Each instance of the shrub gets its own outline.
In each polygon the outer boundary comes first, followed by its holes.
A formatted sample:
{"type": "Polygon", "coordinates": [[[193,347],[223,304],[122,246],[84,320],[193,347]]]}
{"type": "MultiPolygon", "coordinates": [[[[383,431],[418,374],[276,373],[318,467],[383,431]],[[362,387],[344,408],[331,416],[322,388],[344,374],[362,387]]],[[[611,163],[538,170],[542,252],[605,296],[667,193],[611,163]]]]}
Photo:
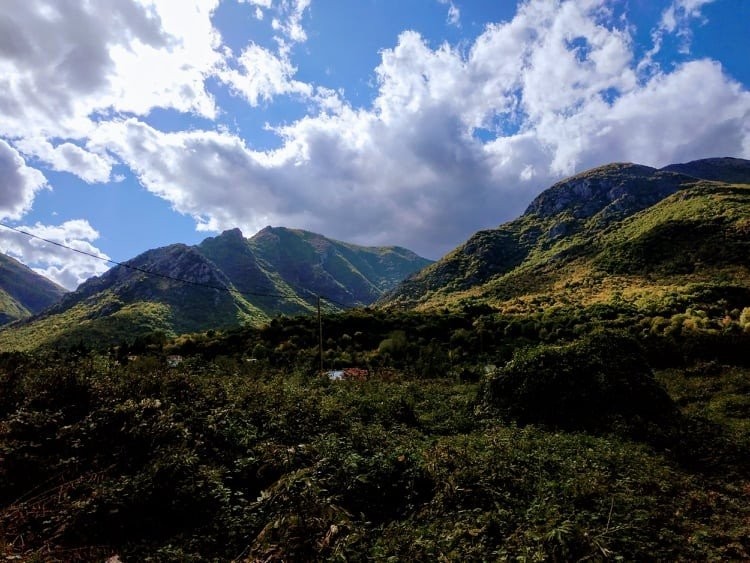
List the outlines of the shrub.
{"type": "Polygon", "coordinates": [[[642,427],[644,422],[661,422],[672,418],[676,412],[673,404],[666,392],[657,382],[637,342],[624,335],[602,332],[571,343],[556,346],[542,345],[517,351],[506,366],[484,383],[482,390],[483,400],[490,406],[498,408],[504,415],[522,424],[539,423],[563,428],[592,430],[613,429],[623,422],[629,427],[637,426],[642,427]]]}

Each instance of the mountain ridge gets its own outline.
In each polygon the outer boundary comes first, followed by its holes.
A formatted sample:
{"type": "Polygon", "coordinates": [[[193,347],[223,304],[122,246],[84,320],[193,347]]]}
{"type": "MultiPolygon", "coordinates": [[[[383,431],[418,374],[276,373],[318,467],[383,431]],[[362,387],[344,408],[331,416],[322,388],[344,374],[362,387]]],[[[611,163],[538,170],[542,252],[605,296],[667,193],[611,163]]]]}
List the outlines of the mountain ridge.
{"type": "Polygon", "coordinates": [[[239,229],[231,229],[192,246],[179,243],[147,251],[85,282],[47,310],[0,334],[0,343],[10,347],[60,343],[94,342],[101,345],[150,333],[162,333],[167,336],[250,324],[259,325],[280,314],[293,315],[314,312],[318,295],[325,297],[324,308],[329,312],[373,302],[402,279],[430,262],[410,251],[396,247],[363,247],[330,239],[316,233],[280,227],[269,227],[247,239],[239,229]]]}
{"type": "Polygon", "coordinates": [[[40,312],[54,303],[65,294],[67,290],[45,277],[35,272],[19,261],[7,255],[0,253],[0,326],[7,323],[29,317],[40,312]]]}
{"type": "MultiPolygon", "coordinates": [[[[676,194],[690,192],[695,202],[702,197],[711,201],[728,197],[730,183],[720,181],[724,169],[726,179],[740,186],[750,185],[750,160],[719,158],[667,166],[660,169],[629,163],[615,163],[593,168],[557,182],[534,199],[521,216],[496,228],[479,231],[440,260],[408,278],[378,303],[384,306],[426,309],[438,308],[457,301],[497,303],[541,291],[552,291],[554,284],[562,284],[572,273],[563,271],[563,265],[582,267],[593,276],[616,273],[603,270],[604,258],[594,260],[596,254],[608,243],[607,234],[641,213],[647,213],[667,199],[675,210],[682,204],[676,194]],[[544,287],[545,279],[552,285],[544,287]],[[698,178],[702,174],[712,179],[698,178]],[[711,189],[715,190],[713,196],[708,195],[711,189]]],[[[744,189],[740,187],[734,197],[742,207],[734,211],[740,215],[750,212],[744,205],[744,189]]],[[[686,217],[681,215],[679,232],[684,234],[690,230],[686,217]]],[[[668,240],[662,240],[661,247],[668,248],[668,240]]],[[[730,233],[728,241],[737,239],[730,233]]],[[[616,272],[622,274],[626,264],[616,272]]],[[[666,228],[660,237],[668,236],[666,228]]],[[[714,231],[714,242],[720,236],[714,231]]],[[[700,219],[707,225],[709,218],[700,219]]],[[[651,238],[660,238],[653,232],[651,238]]]]}

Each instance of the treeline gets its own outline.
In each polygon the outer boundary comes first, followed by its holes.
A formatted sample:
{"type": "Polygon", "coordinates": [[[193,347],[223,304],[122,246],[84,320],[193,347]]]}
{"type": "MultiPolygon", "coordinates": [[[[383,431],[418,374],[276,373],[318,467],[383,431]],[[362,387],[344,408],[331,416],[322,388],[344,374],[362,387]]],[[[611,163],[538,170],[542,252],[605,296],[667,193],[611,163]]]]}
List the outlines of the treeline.
{"type": "MultiPolygon", "coordinates": [[[[718,305],[675,304],[671,310],[654,312],[640,310],[625,302],[615,302],[584,307],[541,304],[537,314],[514,315],[497,313],[487,306],[466,306],[462,310],[425,313],[360,309],[323,317],[322,326],[324,368],[367,367],[374,369],[394,368],[417,377],[440,377],[460,373],[477,379],[486,366],[500,366],[509,360],[517,349],[530,346],[571,342],[598,330],[619,331],[639,341],[650,364],[654,367],[685,365],[698,361],[714,361],[740,364],[750,360],[744,352],[750,345],[750,308],[719,301],[718,305]]],[[[318,368],[319,329],[317,319],[310,317],[278,317],[262,328],[246,328],[184,336],[168,342],[161,334],[115,348],[120,356],[158,350],[165,353],[214,358],[222,355],[241,356],[265,362],[270,366],[314,370],[318,368]]]]}

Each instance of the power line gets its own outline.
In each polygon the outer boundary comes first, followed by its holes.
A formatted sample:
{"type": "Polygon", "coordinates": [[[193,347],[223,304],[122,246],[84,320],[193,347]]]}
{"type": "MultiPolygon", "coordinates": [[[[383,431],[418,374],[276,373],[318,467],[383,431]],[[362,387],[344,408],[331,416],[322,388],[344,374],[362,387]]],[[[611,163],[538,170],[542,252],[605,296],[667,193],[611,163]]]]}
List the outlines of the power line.
{"type": "MultiPolygon", "coordinates": [[[[258,297],[268,297],[286,299],[294,299],[292,297],[278,293],[273,293],[242,291],[231,287],[213,285],[168,275],[143,268],[126,263],[117,261],[82,250],[74,248],[62,243],[48,239],[16,227],[0,222],[0,226],[24,235],[77,253],[94,259],[148,275],[161,278],[180,283],[187,284],[204,288],[247,296],[258,297]]],[[[351,307],[326,296],[316,294],[309,290],[302,288],[298,289],[309,294],[313,297],[322,299],[339,306],[346,308],[351,307]]]]}
{"type": "Polygon", "coordinates": [[[335,305],[345,308],[352,308],[352,306],[340,302],[330,297],[318,294],[311,291],[305,288],[298,288],[300,292],[305,292],[313,298],[319,298],[335,305]]]}

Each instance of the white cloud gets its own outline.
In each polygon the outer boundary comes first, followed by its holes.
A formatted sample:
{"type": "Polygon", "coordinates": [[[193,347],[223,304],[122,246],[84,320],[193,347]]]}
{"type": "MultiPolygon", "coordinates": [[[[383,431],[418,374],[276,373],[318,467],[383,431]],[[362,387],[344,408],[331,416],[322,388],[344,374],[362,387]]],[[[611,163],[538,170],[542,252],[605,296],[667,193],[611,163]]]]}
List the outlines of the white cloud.
{"type": "Polygon", "coordinates": [[[632,161],[655,166],[678,161],[687,161],[704,157],[729,155],[748,157],[747,144],[750,139],[750,93],[724,75],[720,64],[709,60],[697,60],[682,65],[670,73],[659,74],[642,87],[626,93],[613,104],[610,110],[599,115],[593,114],[599,135],[590,128],[584,133],[592,133],[592,145],[586,153],[587,165],[592,165],[613,154],[622,154],[632,161]]]}
{"type": "Polygon", "coordinates": [[[117,73],[111,79],[113,92],[109,101],[116,110],[145,114],[155,107],[173,108],[182,112],[192,112],[205,117],[214,117],[216,113],[215,103],[211,95],[206,91],[204,81],[222,63],[222,56],[217,49],[220,45],[220,35],[214,28],[210,19],[213,12],[218,5],[218,0],[195,0],[175,2],[171,0],[160,0],[153,5],[162,25],[161,32],[166,39],[166,48],[132,42],[128,45],[117,44],[111,52],[117,73]]]}
{"type": "Polygon", "coordinates": [[[697,18],[702,18],[701,10],[703,6],[713,2],[715,0],[673,0],[669,7],[664,10],[660,22],[660,28],[669,33],[673,33],[676,31],[684,30],[690,19],[697,18]]]}
{"type": "Polygon", "coordinates": [[[245,3],[255,7],[254,13],[254,17],[258,20],[263,20],[265,15],[263,10],[269,10],[272,6],[272,0],[237,0],[241,3],[245,3]]]}
{"type": "Polygon", "coordinates": [[[104,0],[88,3],[47,1],[7,0],[3,6],[3,17],[0,21],[0,112],[3,116],[0,126],[0,135],[10,138],[37,136],[83,139],[93,125],[91,116],[113,112],[132,112],[143,115],[155,107],[165,107],[212,117],[216,111],[214,100],[204,87],[204,80],[220,64],[219,37],[209,19],[219,0],[193,0],[176,3],[169,0],[104,0]]]}
{"type": "Polygon", "coordinates": [[[294,93],[309,97],[312,93],[312,86],[293,79],[296,70],[286,56],[277,56],[268,50],[251,42],[243,51],[237,62],[241,70],[227,68],[219,72],[220,79],[229,85],[237,93],[243,96],[251,106],[257,106],[261,100],[267,102],[278,95],[294,93]]]}
{"type": "Polygon", "coordinates": [[[47,186],[47,182],[43,174],[39,171],[26,165],[25,161],[19,153],[5,141],[0,138],[0,219],[18,219],[30,209],[37,191],[47,186]]]}
{"type": "MultiPolygon", "coordinates": [[[[461,88],[460,81],[465,72],[465,66],[459,54],[445,43],[436,51],[432,51],[417,32],[409,31],[401,34],[397,46],[393,49],[383,50],[381,63],[376,69],[379,87],[379,94],[374,104],[379,116],[384,122],[395,126],[403,120],[409,120],[435,102],[449,102],[446,93],[455,91],[461,88]]],[[[462,104],[462,100],[455,100],[455,104],[462,104]]],[[[457,112],[457,108],[452,108],[451,113],[457,112]]]]}
{"type": "Polygon", "coordinates": [[[647,69],[655,65],[653,59],[661,50],[666,35],[673,34],[680,39],[679,51],[684,54],[689,54],[693,35],[691,27],[694,19],[702,23],[706,22],[701,10],[705,6],[716,0],[672,0],[669,6],[663,11],[658,25],[652,30],[651,35],[653,45],[639,65],[641,69],[647,69]]]}
{"type": "MultiPolygon", "coordinates": [[[[282,33],[285,39],[292,43],[304,43],[307,39],[307,35],[305,30],[302,25],[302,20],[311,3],[311,0],[280,0],[278,5],[279,7],[280,17],[273,19],[272,24],[273,28],[282,33]]],[[[284,41],[281,41],[282,51],[286,51],[284,41]]]]}
{"type": "Polygon", "coordinates": [[[455,4],[451,3],[449,7],[448,16],[448,23],[456,26],[460,26],[460,10],[455,4]]]}
{"type": "Polygon", "coordinates": [[[29,137],[16,141],[16,145],[24,154],[36,157],[47,164],[54,170],[72,173],[89,183],[105,183],[109,181],[112,167],[112,160],[104,156],[95,154],[69,142],[60,143],[56,146],[42,137],[29,137]]]}
{"type": "Polygon", "coordinates": [[[254,173],[260,173],[269,159],[262,153],[254,154],[249,151],[242,140],[230,134],[211,131],[197,131],[166,133],[157,130],[135,119],[128,120],[101,124],[92,139],[92,144],[105,147],[124,161],[138,176],[142,184],[156,195],[170,202],[177,211],[194,216],[197,221],[205,223],[209,216],[221,216],[233,213],[247,213],[247,207],[269,208],[274,197],[270,192],[255,191],[252,202],[242,202],[242,192],[254,173]],[[184,181],[191,177],[190,186],[186,188],[184,181]],[[230,202],[229,210],[223,207],[230,202]]]}
{"type": "Polygon", "coordinates": [[[240,3],[246,3],[258,7],[266,9],[270,9],[272,5],[272,0],[239,0],[240,3]]]}
{"type": "Polygon", "coordinates": [[[461,16],[459,7],[451,0],[438,0],[439,4],[448,5],[447,23],[456,27],[460,27],[460,20],[461,16]]]}
{"type": "MultiPolygon", "coordinates": [[[[549,1],[528,0],[508,22],[488,25],[472,44],[431,46],[417,31],[403,31],[392,48],[382,50],[372,105],[353,108],[339,91],[298,81],[291,47],[307,39],[302,23],[311,6],[309,0],[246,0],[248,10],[265,10],[274,16],[277,52],[250,41],[237,58],[222,44],[209,19],[219,0],[185,2],[114,0],[85,4],[11,1],[13,9],[0,23],[0,133],[12,141],[0,145],[0,162],[14,172],[0,196],[0,206],[9,217],[21,217],[45,181],[41,173],[27,166],[14,148],[91,182],[106,181],[116,160],[130,167],[147,190],[169,202],[176,211],[194,217],[199,229],[214,230],[238,226],[251,233],[267,224],[301,227],[364,244],[399,243],[435,258],[477,230],[515,217],[535,194],[563,175],[606,162],[629,160],[657,166],[706,156],[750,156],[750,94],[711,60],[691,61],[667,71],[648,65],[656,51],[636,60],[631,27],[611,14],[604,0],[549,1]],[[253,107],[270,102],[277,96],[294,95],[311,105],[307,117],[286,124],[267,126],[280,137],[279,149],[252,151],[244,140],[224,129],[163,132],[143,121],[152,107],[166,107],[211,118],[219,112],[204,80],[215,76],[253,107]]],[[[676,33],[698,20],[707,0],[676,0],[662,19],[661,33],[676,33]]],[[[457,4],[442,0],[455,10],[455,24],[460,22],[457,4]]]]}
{"type": "Polygon", "coordinates": [[[371,108],[354,109],[335,91],[294,85],[294,70],[287,59],[250,46],[242,71],[229,80],[253,104],[281,93],[297,92],[317,101],[318,113],[274,129],[283,142],[276,151],[251,151],[241,139],[226,132],[198,131],[163,133],[135,119],[99,125],[89,148],[94,151],[109,150],[134,170],[146,188],[171,203],[177,211],[194,216],[201,230],[239,226],[250,233],[269,223],[306,228],[346,240],[370,244],[399,243],[435,258],[478,229],[515,217],[535,194],[563,175],[606,162],[629,160],[657,166],[710,155],[750,156],[750,94],[711,61],[693,61],[670,71],[639,77],[629,28],[613,18],[602,3],[594,0],[561,3],[538,0],[523,4],[512,21],[487,27],[466,53],[445,44],[432,49],[417,32],[403,32],[393,48],[383,50],[377,71],[377,95],[371,108]]]}
{"type": "Polygon", "coordinates": [[[92,254],[102,259],[97,259],[20,233],[3,229],[0,233],[0,251],[23,261],[38,273],[71,290],[90,277],[105,272],[110,266],[102,260],[109,258],[91,243],[99,237],[99,233],[85,220],[79,219],[67,221],[59,225],[43,225],[38,223],[31,226],[19,226],[18,228],[39,237],[62,244],[88,254],[92,254]]]}

